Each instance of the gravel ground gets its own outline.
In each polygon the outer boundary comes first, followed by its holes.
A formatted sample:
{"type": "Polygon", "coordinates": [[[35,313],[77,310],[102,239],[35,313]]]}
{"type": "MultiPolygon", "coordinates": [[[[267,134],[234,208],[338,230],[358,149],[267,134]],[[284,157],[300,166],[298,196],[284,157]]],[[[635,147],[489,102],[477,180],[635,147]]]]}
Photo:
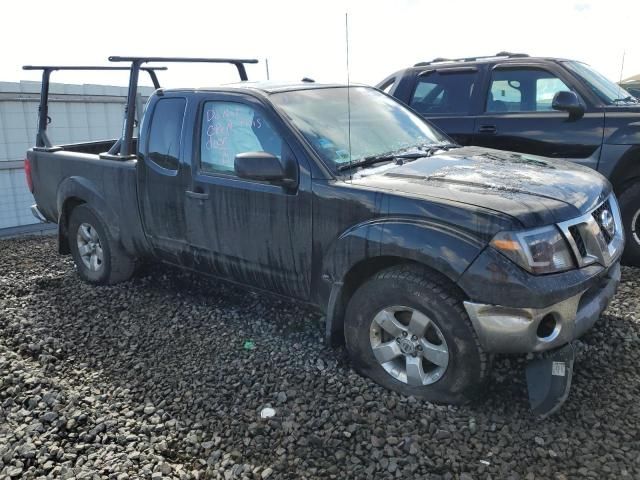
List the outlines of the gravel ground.
{"type": "Polygon", "coordinates": [[[265,295],[161,266],[149,267],[130,282],[112,287],[92,287],[79,281],[69,257],[57,256],[54,237],[0,240],[0,478],[238,478],[374,478],[483,479],[522,478],[640,478],[639,394],[640,270],[626,269],[618,295],[595,329],[581,341],[571,396],[560,413],[540,423],[528,413],[522,360],[516,357],[498,357],[485,402],[465,407],[436,406],[384,390],[353,372],[343,351],[325,346],[318,313],[265,295]],[[276,411],[275,417],[263,421],[259,412],[268,405],[276,411]]]}

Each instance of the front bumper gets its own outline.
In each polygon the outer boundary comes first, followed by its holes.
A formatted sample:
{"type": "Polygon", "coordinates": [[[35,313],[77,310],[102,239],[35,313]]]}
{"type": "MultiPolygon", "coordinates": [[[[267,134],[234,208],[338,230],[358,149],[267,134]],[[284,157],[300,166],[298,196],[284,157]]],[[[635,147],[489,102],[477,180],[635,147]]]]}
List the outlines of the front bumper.
{"type": "Polygon", "coordinates": [[[587,284],[579,292],[545,307],[535,308],[525,308],[469,302],[463,302],[483,348],[488,352],[501,353],[524,353],[544,351],[561,346],[579,337],[591,328],[606,308],[616,291],[620,281],[621,274],[620,263],[616,262],[587,284]]]}

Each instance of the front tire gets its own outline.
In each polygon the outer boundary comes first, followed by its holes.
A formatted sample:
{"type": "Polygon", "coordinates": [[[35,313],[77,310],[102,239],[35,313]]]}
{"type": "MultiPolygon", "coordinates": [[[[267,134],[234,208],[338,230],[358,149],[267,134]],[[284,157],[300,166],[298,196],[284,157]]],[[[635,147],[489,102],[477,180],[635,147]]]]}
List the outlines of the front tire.
{"type": "Polygon", "coordinates": [[[121,246],[110,234],[101,218],[88,206],[84,204],[73,209],[69,221],[68,236],[69,246],[80,277],[88,283],[100,285],[109,285],[128,280],[133,274],[135,267],[135,260],[128,255],[121,246]]]}
{"type": "Polygon", "coordinates": [[[345,334],[346,346],[356,370],[383,386],[402,394],[440,403],[463,404],[477,397],[489,373],[490,356],[481,349],[477,337],[462,303],[462,296],[446,278],[413,265],[408,265],[382,270],[357,290],[348,304],[345,322],[345,334]]]}
{"type": "Polygon", "coordinates": [[[625,230],[626,240],[625,248],[622,259],[623,264],[631,266],[640,266],[640,183],[636,183],[625,189],[619,196],[618,199],[620,207],[623,225],[625,230]]]}

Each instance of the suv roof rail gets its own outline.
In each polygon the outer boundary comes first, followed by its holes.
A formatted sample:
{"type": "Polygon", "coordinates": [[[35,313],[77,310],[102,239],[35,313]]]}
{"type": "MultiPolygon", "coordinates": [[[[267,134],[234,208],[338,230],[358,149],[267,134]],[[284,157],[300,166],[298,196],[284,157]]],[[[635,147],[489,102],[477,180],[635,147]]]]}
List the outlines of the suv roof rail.
{"type": "Polygon", "coordinates": [[[505,51],[501,51],[494,55],[469,57],[455,58],[438,57],[430,61],[424,62],[419,62],[414,65],[414,67],[419,67],[431,65],[436,63],[457,62],[471,62],[479,60],[487,59],[500,58],[522,58],[529,57],[529,55],[524,53],[516,53],[505,51]]]}

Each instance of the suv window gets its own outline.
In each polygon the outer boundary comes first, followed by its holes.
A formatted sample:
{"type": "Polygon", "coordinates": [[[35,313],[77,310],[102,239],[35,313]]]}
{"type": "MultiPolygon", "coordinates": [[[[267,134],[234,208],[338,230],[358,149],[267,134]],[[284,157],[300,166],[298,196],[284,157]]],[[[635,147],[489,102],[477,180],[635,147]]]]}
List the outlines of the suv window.
{"type": "Polygon", "coordinates": [[[251,106],[234,102],[213,101],[205,103],[202,120],[200,159],[201,169],[206,172],[234,174],[234,164],[235,156],[240,153],[259,151],[264,151],[281,158],[283,143],[282,139],[276,132],[261,112],[251,106]]]}
{"type": "Polygon", "coordinates": [[[486,112],[523,112],[552,111],[552,99],[558,91],[570,91],[569,87],[556,76],[545,70],[530,68],[517,69],[513,68],[507,69],[495,69],[492,74],[491,84],[487,98],[486,107],[486,112]]]}
{"type": "Polygon", "coordinates": [[[409,105],[420,113],[425,115],[442,114],[469,114],[472,93],[478,72],[464,72],[448,73],[444,72],[433,72],[419,77],[417,85],[409,105]]]}
{"type": "Polygon", "coordinates": [[[148,158],[154,163],[163,168],[176,171],[179,165],[181,134],[186,101],[184,98],[165,98],[159,100],[155,106],[151,122],[147,148],[148,158]]]}

